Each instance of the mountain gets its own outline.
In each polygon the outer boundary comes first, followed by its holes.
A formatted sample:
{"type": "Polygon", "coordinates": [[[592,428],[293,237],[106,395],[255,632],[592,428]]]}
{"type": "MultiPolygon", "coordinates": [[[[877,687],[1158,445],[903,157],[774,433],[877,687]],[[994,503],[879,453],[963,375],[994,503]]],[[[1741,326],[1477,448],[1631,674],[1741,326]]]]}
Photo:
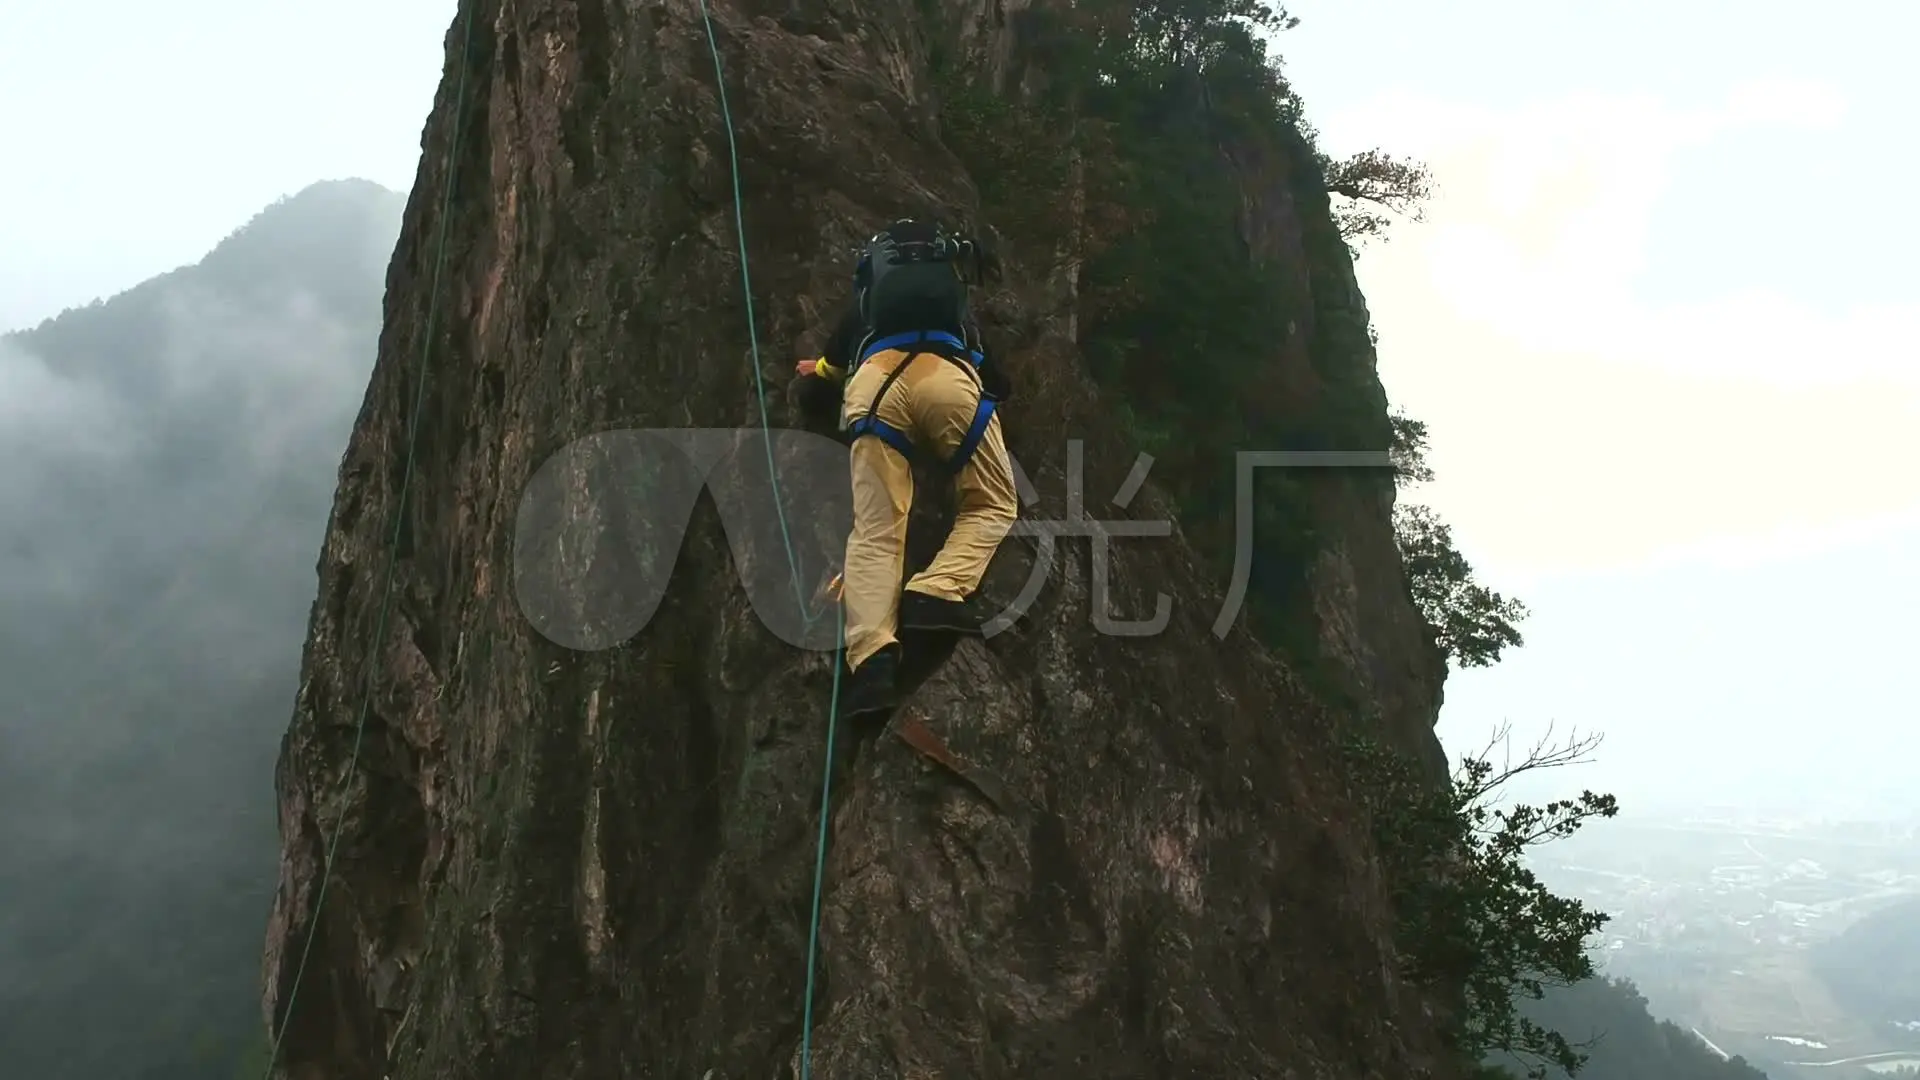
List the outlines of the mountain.
{"type": "MultiPolygon", "coordinates": [[[[1647,1001],[1630,981],[1597,976],[1569,986],[1549,988],[1539,1001],[1526,1002],[1521,1013],[1548,1030],[1557,1031],[1588,1058],[1576,1075],[1580,1080],[1766,1080],[1767,1074],[1737,1056],[1725,1060],[1692,1033],[1672,1023],[1656,1019],[1649,1011],[1647,1001]]],[[[1490,1063],[1510,1076],[1527,1076],[1527,1063],[1503,1055],[1490,1063]]],[[[1547,1072],[1548,1080],[1561,1080],[1568,1075],[1558,1069],[1547,1072]]]]}
{"type": "Polygon", "coordinates": [[[0,339],[0,683],[9,690],[0,718],[0,897],[0,1075],[52,1080],[200,1080],[217,1074],[258,1029],[259,937],[270,907],[275,843],[270,770],[296,684],[299,648],[339,456],[363,396],[381,325],[384,269],[398,232],[404,197],[365,181],[320,182],[265,209],[199,261],[0,339]]]}
{"type": "MultiPolygon", "coordinates": [[[[842,7],[711,3],[734,140],[723,125],[705,24],[694,5],[521,4],[455,28],[415,190],[391,272],[387,330],[341,471],[293,718],[277,771],[283,849],[267,962],[269,1005],[286,1027],[280,1076],[483,1080],[789,1076],[852,1077],[1444,1077],[1432,1009],[1398,963],[1380,861],[1334,741],[1341,726],[1360,726],[1431,764],[1443,659],[1414,603],[1393,537],[1390,424],[1361,299],[1316,158],[1247,25],[1155,7],[1169,21],[1144,45],[1115,5],[948,0],[842,7]],[[1036,493],[1027,520],[1060,519],[1082,439],[1087,513],[1179,529],[1095,551],[1073,535],[1044,555],[1030,535],[1009,539],[982,590],[995,610],[1041,584],[1012,630],[911,654],[910,728],[838,727],[815,984],[807,968],[835,632],[793,605],[829,572],[846,539],[845,450],[804,437],[780,383],[826,334],[847,294],[848,249],[892,216],[929,211],[999,232],[1007,277],[976,308],[1016,386],[1004,430],[1036,493]],[[1241,521],[1259,525],[1246,610],[1216,637],[1234,566],[1236,450],[1372,449],[1378,468],[1267,470],[1241,521]],[[715,513],[669,447],[687,428],[721,429],[715,513]],[[1113,123],[1052,126],[1044,87],[1101,110],[1113,123]],[[1175,65],[1193,30],[1213,36],[1206,82],[1175,65]],[[1170,600],[1160,633],[1101,633],[1098,618],[1147,619],[1170,600]],[[1163,448],[1137,497],[1115,499],[1145,446],[1163,448]],[[767,379],[776,446],[761,446],[754,361],[767,379]],[[1110,153],[1047,142],[1102,131],[1117,141],[1110,153]],[[745,237],[736,235],[732,147],[737,144],[745,237]]],[[[932,499],[907,540],[917,560],[943,524],[932,499]]]]}
{"type": "Polygon", "coordinates": [[[1920,897],[1908,897],[1864,916],[1838,934],[1815,946],[1812,966],[1845,1009],[1889,1035],[1903,1031],[1902,1044],[1920,1048],[1920,897]]]}

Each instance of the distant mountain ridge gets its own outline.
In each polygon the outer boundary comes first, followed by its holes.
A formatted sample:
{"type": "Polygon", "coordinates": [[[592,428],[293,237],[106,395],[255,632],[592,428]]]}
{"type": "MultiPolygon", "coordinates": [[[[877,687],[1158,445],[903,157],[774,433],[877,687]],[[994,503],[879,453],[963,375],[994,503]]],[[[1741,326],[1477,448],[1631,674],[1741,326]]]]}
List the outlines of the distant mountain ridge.
{"type": "Polygon", "coordinates": [[[1920,896],[1911,896],[1866,915],[1835,936],[1817,945],[1813,954],[1813,967],[1843,1007],[1875,1024],[1908,1033],[1915,1048],[1920,1048],[1920,993],[1920,896]]]}
{"type": "Polygon", "coordinates": [[[224,1078],[259,1027],[260,944],[276,874],[272,761],[291,706],[318,553],[341,455],[377,349],[385,275],[406,197],[362,179],[316,183],[259,211],[199,261],[0,338],[0,683],[9,690],[0,717],[0,897],[0,1076],[61,1080],[224,1078]]]}
{"type": "MultiPolygon", "coordinates": [[[[1579,1080],[1768,1080],[1767,1074],[1741,1058],[1723,1059],[1686,1029],[1652,1016],[1646,999],[1629,980],[1598,977],[1567,987],[1549,988],[1540,1002],[1523,1002],[1521,1011],[1537,1023],[1558,1033],[1588,1054],[1587,1065],[1576,1074],[1579,1080]]],[[[1511,1077],[1527,1076],[1526,1063],[1502,1056],[1488,1063],[1511,1077]]],[[[1566,1074],[1555,1069],[1547,1073],[1548,1080],[1561,1080],[1566,1074]]]]}
{"type": "Polygon", "coordinates": [[[34,326],[0,336],[20,349],[82,365],[102,360],[102,347],[113,343],[102,335],[107,324],[85,316],[112,305],[116,321],[155,315],[156,306],[171,288],[215,286],[234,297],[268,295],[277,288],[303,291],[342,311],[364,306],[369,270],[376,285],[382,282],[407,197],[362,178],[317,182],[262,209],[228,235],[198,261],[155,276],[118,293],[50,316],[34,326]]]}

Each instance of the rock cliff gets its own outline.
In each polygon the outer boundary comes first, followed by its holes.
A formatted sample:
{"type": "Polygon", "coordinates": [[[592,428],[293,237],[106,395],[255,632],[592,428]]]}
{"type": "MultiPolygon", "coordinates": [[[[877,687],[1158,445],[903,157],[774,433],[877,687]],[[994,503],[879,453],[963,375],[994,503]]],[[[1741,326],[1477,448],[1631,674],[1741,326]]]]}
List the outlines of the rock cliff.
{"type": "MultiPolygon", "coordinates": [[[[728,134],[700,1],[468,0],[448,39],[448,63],[389,281],[379,359],[339,475],[296,707],[277,774],[284,852],[265,965],[267,1014],[286,1027],[276,1075],[298,1080],[797,1077],[832,662],[782,599],[788,559],[752,499],[770,499],[753,366],[758,361],[778,430],[798,423],[782,389],[799,348],[819,342],[845,293],[848,250],[880,220],[930,209],[968,219],[980,206],[970,167],[945,141],[924,51],[936,37],[999,94],[1015,95],[1033,78],[1020,0],[710,0],[738,160],[752,315],[745,303],[728,134]],[[737,428],[735,477],[700,507],[621,430],[737,428]],[[636,577],[665,584],[648,618],[620,628],[636,577]],[[650,521],[688,503],[686,537],[650,521]]],[[[1013,628],[921,664],[924,679],[894,734],[838,726],[810,1072],[828,1078],[1420,1077],[1439,1073],[1422,1004],[1398,982],[1379,874],[1329,740],[1339,712],[1359,715],[1431,760],[1440,679],[1391,543],[1389,482],[1344,474],[1311,485],[1320,543],[1306,600],[1332,680],[1309,680],[1244,632],[1212,633],[1227,587],[1177,524],[1169,537],[1115,540],[1103,598],[1092,543],[1061,538],[1044,584],[1013,628]],[[1151,618],[1160,594],[1173,598],[1167,626],[1149,637],[1101,634],[1094,617],[1151,618]],[[911,732],[938,736],[975,784],[909,744],[911,732]]],[[[981,307],[1019,388],[1007,433],[1034,495],[1027,520],[1063,519],[1075,485],[1090,517],[1149,521],[1173,516],[1153,477],[1123,511],[1109,506],[1137,458],[1077,350],[1074,259],[1005,236],[1008,279],[981,307]]],[[[1266,160],[1225,149],[1219,167],[1241,170],[1249,253],[1289,263],[1321,326],[1297,319],[1270,358],[1270,404],[1310,415],[1329,382],[1356,385],[1385,420],[1370,348],[1315,353],[1334,324],[1366,327],[1349,263],[1312,257],[1301,238],[1332,229],[1310,156],[1266,160]]],[[[844,473],[801,466],[818,444],[774,433],[803,592],[812,591],[844,536],[844,473]]],[[[1047,542],[1010,538],[984,589],[1003,606],[1020,596],[1047,542]]],[[[915,549],[938,527],[918,519],[915,549]]]]}

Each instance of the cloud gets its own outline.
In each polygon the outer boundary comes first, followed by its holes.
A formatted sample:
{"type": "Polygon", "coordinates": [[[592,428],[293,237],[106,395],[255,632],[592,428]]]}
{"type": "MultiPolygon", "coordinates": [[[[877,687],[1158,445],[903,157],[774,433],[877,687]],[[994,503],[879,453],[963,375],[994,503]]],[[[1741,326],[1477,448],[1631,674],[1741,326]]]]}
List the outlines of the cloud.
{"type": "MultiPolygon", "coordinates": [[[[1730,263],[1713,250],[1690,254],[1694,298],[1656,294],[1648,284],[1650,232],[1673,196],[1683,154],[1737,133],[1758,133],[1790,145],[1799,130],[1837,125],[1847,113],[1847,101],[1823,85],[1778,81],[1741,85],[1713,104],[1688,109],[1638,95],[1572,97],[1500,110],[1398,96],[1378,100],[1329,124],[1429,161],[1439,190],[1427,219],[1364,251],[1358,267],[1380,330],[1383,376],[1394,401],[1431,425],[1436,482],[1420,494],[1448,516],[1475,561],[1521,576],[1619,568],[1661,560],[1796,551],[1894,524],[1920,508],[1920,472],[1906,466],[1911,433],[1920,430],[1920,304],[1808,304],[1777,288],[1713,288],[1730,263]]],[[[1753,223],[1775,236],[1782,261],[1817,256],[1819,231],[1838,227],[1796,191],[1780,193],[1781,218],[1753,223]]]]}
{"type": "MultiPolygon", "coordinates": [[[[194,555],[258,535],[267,542],[290,513],[274,494],[302,477],[327,478],[345,443],[371,358],[366,324],[352,325],[308,295],[294,290],[245,303],[200,286],[182,284],[157,298],[157,319],[141,328],[146,347],[93,375],[57,371],[15,341],[0,342],[0,594],[12,601],[128,611],[173,599],[171,588],[149,596],[113,595],[132,569],[201,564],[194,555]]],[[[320,539],[311,513],[292,515],[315,547],[320,539]]],[[[245,633],[220,636],[245,642],[245,633]]]]}
{"type": "Polygon", "coordinates": [[[0,748],[0,893],[10,900],[0,939],[0,1029],[10,1064],[48,1075],[42,1060],[98,1075],[111,1061],[142,1060],[159,1069],[187,1035],[204,1031],[238,1046],[257,1023],[257,966],[243,961],[257,946],[273,883],[272,763],[289,714],[334,478],[373,362],[381,319],[382,270],[399,226],[401,197],[352,185],[320,186],[266,212],[202,262],[18,336],[0,338],[0,748]],[[130,1035],[115,1021],[125,1014],[154,1021],[130,1035]]]}
{"type": "Polygon", "coordinates": [[[232,435],[230,468],[265,474],[284,468],[309,469],[317,460],[337,461],[370,368],[370,344],[365,338],[366,325],[346,322],[311,292],[296,289],[244,300],[200,286],[169,291],[160,305],[165,317],[164,347],[155,354],[168,379],[169,406],[232,435]]]}
{"type": "MultiPolygon", "coordinates": [[[[106,388],[54,372],[44,359],[13,342],[0,337],[0,461],[31,460],[49,446],[62,446],[66,456],[103,463],[124,458],[133,448],[127,433],[125,406],[106,388]]],[[[41,478],[18,467],[0,470],[0,479],[33,483],[41,478]]]]}
{"type": "Polygon", "coordinates": [[[139,441],[124,402],[105,387],[56,373],[40,356],[0,337],[0,602],[10,607],[36,602],[67,603],[83,594],[90,568],[99,561],[100,549],[80,516],[56,512],[51,523],[47,510],[66,510],[75,491],[86,491],[88,478],[124,468],[134,456],[139,441]]]}
{"type": "MultiPolygon", "coordinates": [[[[251,685],[261,671],[285,672],[296,662],[335,473],[362,396],[380,328],[382,268],[398,228],[400,198],[346,186],[320,188],[272,211],[200,265],[150,281],[102,305],[81,309],[32,334],[0,338],[0,608],[0,638],[34,655],[0,659],[15,705],[1,721],[17,731],[36,717],[100,713],[87,734],[106,741],[149,684],[179,695],[181,681],[251,685]]],[[[285,716],[249,718],[272,730],[285,716]]],[[[44,730],[38,741],[72,738],[44,730]]]]}

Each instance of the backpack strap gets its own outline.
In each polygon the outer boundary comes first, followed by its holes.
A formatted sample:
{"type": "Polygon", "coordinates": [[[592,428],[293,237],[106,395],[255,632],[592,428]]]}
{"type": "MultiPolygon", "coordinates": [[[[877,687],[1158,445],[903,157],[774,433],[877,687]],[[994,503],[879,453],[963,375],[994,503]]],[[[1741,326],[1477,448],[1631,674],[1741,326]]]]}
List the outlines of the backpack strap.
{"type": "Polygon", "coordinates": [[[875,339],[870,335],[860,344],[855,361],[855,365],[878,352],[915,346],[934,346],[917,350],[955,357],[955,353],[966,356],[975,369],[984,361],[984,353],[961,337],[941,331],[909,331],[875,339]]]}
{"type": "MultiPolygon", "coordinates": [[[[908,433],[878,417],[878,408],[896,380],[921,355],[935,350],[915,349],[882,382],[865,414],[848,425],[846,431],[855,439],[867,436],[878,438],[911,461],[921,453],[908,433]]],[[[981,391],[973,419],[954,453],[940,464],[949,474],[957,476],[976,454],[998,406],[998,400],[985,390],[976,371],[958,355],[946,354],[945,359],[966,371],[981,391]]],[[[876,352],[900,346],[884,344],[892,338],[862,348],[861,359],[876,352]]],[[[967,346],[950,335],[935,335],[896,335],[896,337],[940,337],[956,343],[961,350],[967,346]]],[[[978,365],[980,354],[976,351],[965,354],[978,365]]]]}
{"type": "MultiPolygon", "coordinates": [[[[905,457],[914,458],[916,448],[908,433],[880,419],[877,414],[879,407],[896,380],[922,353],[916,349],[904,359],[886,377],[876,392],[864,416],[850,423],[846,430],[855,439],[870,435],[879,438],[905,457]]],[[[878,350],[864,349],[860,359],[878,350]]]]}
{"type": "Polygon", "coordinates": [[[952,457],[945,462],[946,469],[957,477],[977,451],[997,409],[998,401],[983,393],[972,422],[952,457]]]}

